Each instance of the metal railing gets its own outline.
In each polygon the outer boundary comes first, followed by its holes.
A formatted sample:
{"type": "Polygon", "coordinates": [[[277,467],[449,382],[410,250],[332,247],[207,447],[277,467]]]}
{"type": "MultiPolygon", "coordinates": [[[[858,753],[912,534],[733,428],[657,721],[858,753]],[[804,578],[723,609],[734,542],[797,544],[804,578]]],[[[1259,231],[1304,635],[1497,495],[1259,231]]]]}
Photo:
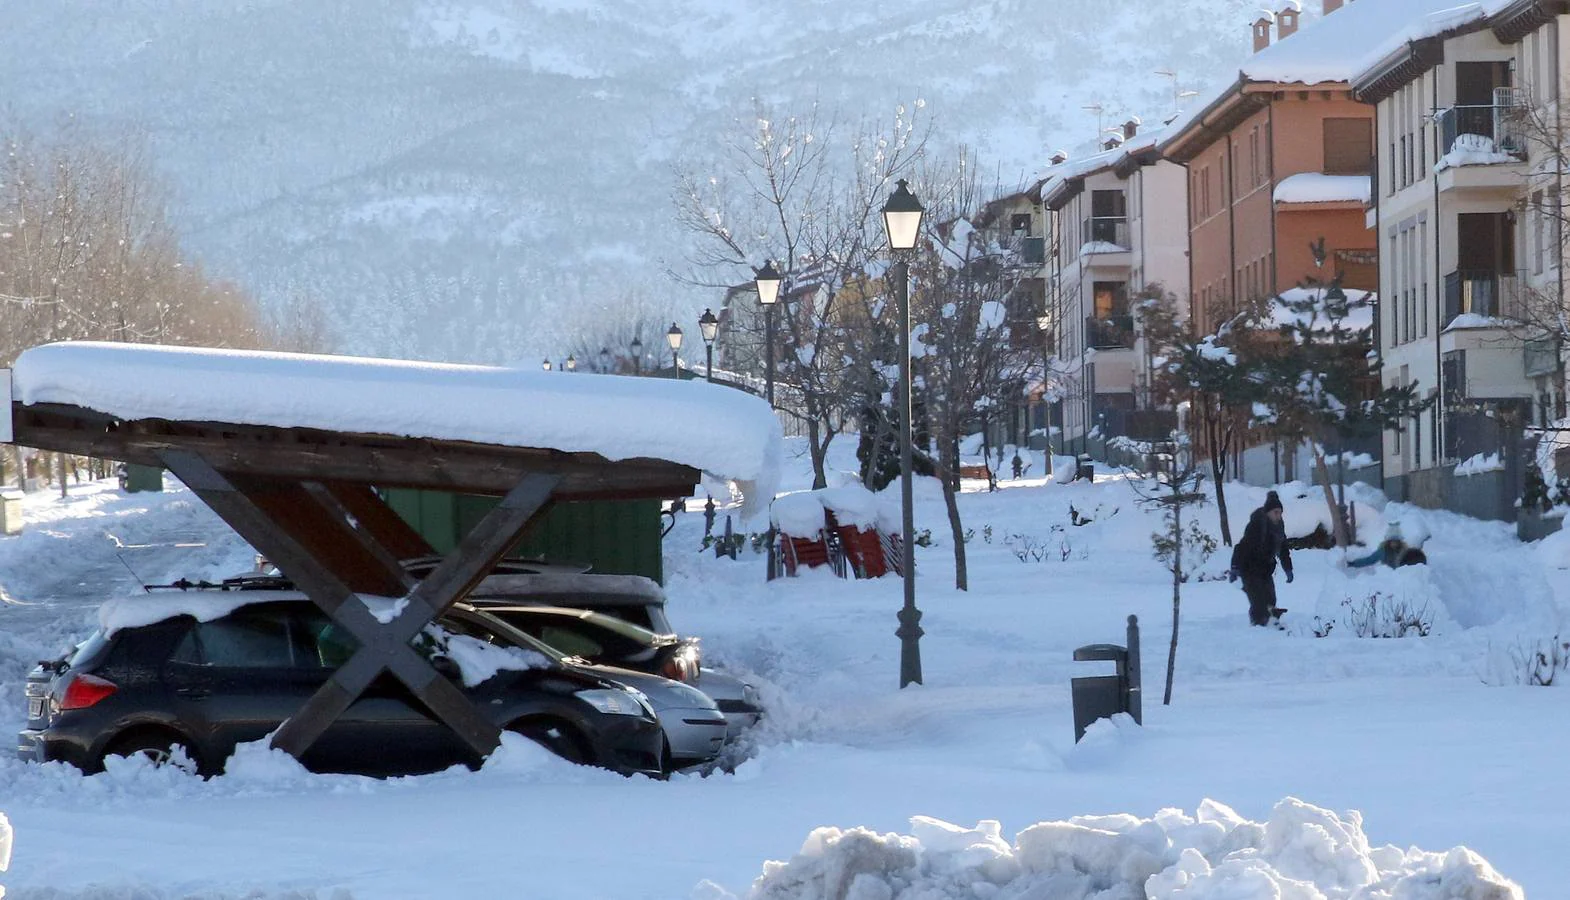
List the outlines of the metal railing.
{"type": "Polygon", "coordinates": [[[1457,270],[1446,275],[1444,286],[1445,322],[1447,326],[1459,315],[1470,314],[1494,318],[1520,318],[1522,314],[1521,280],[1517,273],[1480,270],[1457,270]]]}
{"type": "Polygon", "coordinates": [[[1132,349],[1135,342],[1135,335],[1132,315],[1116,315],[1107,317],[1087,317],[1086,322],[1086,331],[1085,346],[1092,349],[1132,349]]]}
{"type": "Polygon", "coordinates": [[[1116,217],[1087,217],[1082,220],[1082,244],[1099,243],[1111,244],[1124,248],[1129,248],[1129,231],[1127,218],[1122,216],[1116,217]]]}
{"type": "Polygon", "coordinates": [[[1440,116],[1441,144],[1445,155],[1456,149],[1458,139],[1465,135],[1474,135],[1483,139],[1482,146],[1463,146],[1461,149],[1486,150],[1524,158],[1525,146],[1519,122],[1520,108],[1513,100],[1513,95],[1501,94],[1496,104],[1484,106],[1455,106],[1443,111],[1440,116]]]}

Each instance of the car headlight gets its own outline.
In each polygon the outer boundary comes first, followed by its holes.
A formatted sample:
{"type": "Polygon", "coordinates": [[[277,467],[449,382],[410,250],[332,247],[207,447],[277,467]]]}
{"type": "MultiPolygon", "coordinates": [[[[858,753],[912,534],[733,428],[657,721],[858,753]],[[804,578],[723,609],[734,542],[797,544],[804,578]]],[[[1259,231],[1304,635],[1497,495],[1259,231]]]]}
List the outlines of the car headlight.
{"type": "Polygon", "coordinates": [[[576,692],[575,696],[590,704],[599,712],[610,715],[621,715],[653,717],[653,712],[646,698],[638,691],[619,689],[590,689],[576,692]]]}
{"type": "Polygon", "coordinates": [[[759,709],[762,705],[759,693],[753,685],[744,683],[742,687],[743,702],[759,709]]]}

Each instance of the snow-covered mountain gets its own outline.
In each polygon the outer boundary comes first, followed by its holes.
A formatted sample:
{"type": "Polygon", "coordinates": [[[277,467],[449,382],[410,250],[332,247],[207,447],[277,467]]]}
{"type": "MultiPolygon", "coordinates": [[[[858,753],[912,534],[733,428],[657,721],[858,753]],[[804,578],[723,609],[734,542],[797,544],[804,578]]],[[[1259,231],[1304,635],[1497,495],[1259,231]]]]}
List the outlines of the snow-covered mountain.
{"type": "Polygon", "coordinates": [[[804,109],[815,100],[845,119],[884,116],[898,104],[922,99],[939,144],[969,143],[1004,184],[1023,183],[1053,149],[1091,143],[1098,128],[1136,113],[1153,123],[1173,111],[1175,85],[1189,90],[1234,77],[1258,4],[1249,0],[911,0],[899,5],[846,0],[162,0],[8,0],[0,39],[0,108],[35,129],[72,115],[96,127],[144,132],[177,197],[174,218],[204,263],[268,298],[303,291],[325,303],[345,352],[491,361],[565,354],[568,340],[619,303],[639,302],[659,313],[689,318],[721,297],[672,283],[662,272],[684,252],[670,201],[676,166],[703,169],[759,98],[779,109],[804,109]]]}

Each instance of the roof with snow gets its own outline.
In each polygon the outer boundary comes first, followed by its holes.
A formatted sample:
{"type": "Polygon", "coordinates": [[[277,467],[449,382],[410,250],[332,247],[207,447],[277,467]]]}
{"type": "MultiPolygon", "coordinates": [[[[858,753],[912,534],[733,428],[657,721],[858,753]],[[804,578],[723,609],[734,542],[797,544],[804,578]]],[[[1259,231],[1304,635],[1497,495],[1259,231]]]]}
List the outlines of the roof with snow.
{"type": "MultiPolygon", "coordinates": [[[[214,424],[311,431],[338,436],[352,435],[448,442],[455,457],[485,447],[526,449],[560,467],[573,454],[586,464],[626,461],[628,473],[649,461],[700,470],[741,483],[748,496],[772,497],[780,458],[781,426],[765,402],[747,393],[701,382],[354,357],[71,341],[32,348],[16,359],[12,394],[21,412],[45,413],[52,408],[89,410],[111,419],[100,442],[130,441],[124,422],[214,424]]],[[[411,468],[382,472],[390,481],[423,488],[455,473],[423,475],[411,468]]],[[[655,493],[675,489],[667,473],[647,488],[655,493]]],[[[615,493],[618,484],[602,471],[601,492],[615,493]]],[[[590,477],[575,490],[590,493],[596,479],[590,477]]],[[[630,474],[622,486],[633,491],[639,479],[630,474]]],[[[436,461],[441,455],[428,448],[425,455],[436,461]]]]}
{"type": "Polygon", "coordinates": [[[1347,86],[1369,67],[1416,36],[1455,27],[1474,18],[1482,18],[1505,7],[1512,0],[1484,0],[1468,4],[1450,0],[1358,0],[1304,25],[1295,33],[1247,57],[1239,65],[1236,77],[1209,93],[1170,125],[1162,142],[1164,150],[1189,142],[1198,123],[1208,120],[1254,85],[1347,86]]]}

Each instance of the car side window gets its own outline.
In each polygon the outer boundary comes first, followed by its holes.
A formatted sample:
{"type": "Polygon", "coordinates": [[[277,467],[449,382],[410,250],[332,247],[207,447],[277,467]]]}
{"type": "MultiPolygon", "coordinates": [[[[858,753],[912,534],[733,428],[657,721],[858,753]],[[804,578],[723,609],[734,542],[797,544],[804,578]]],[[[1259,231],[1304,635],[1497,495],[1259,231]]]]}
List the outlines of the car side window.
{"type": "Polygon", "coordinates": [[[294,649],[290,639],[287,620],[282,613],[274,611],[241,610],[228,616],[208,622],[200,622],[190,629],[172,656],[173,661],[219,667],[242,668],[286,668],[295,665],[294,649]]]}
{"type": "Polygon", "coordinates": [[[602,655],[604,648],[600,643],[574,629],[546,624],[539,627],[536,637],[565,654],[587,658],[592,658],[602,655]]]}
{"type": "Polygon", "coordinates": [[[308,668],[337,668],[346,663],[359,647],[358,640],[343,626],[316,609],[295,617],[293,625],[295,630],[296,656],[299,665],[308,668]]]}

